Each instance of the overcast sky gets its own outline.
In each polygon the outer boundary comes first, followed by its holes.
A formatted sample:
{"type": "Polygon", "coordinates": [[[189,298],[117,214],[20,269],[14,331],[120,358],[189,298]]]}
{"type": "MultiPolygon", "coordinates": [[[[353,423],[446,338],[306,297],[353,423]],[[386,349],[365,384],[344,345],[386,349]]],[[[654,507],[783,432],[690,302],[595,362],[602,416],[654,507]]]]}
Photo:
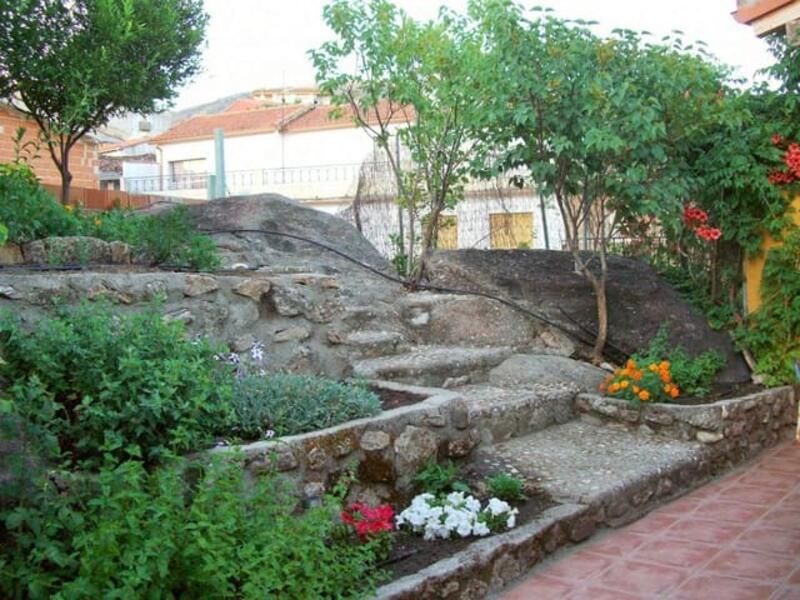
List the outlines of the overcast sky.
{"type": "MultiPolygon", "coordinates": [[[[207,49],[204,54],[204,69],[194,82],[183,88],[175,108],[183,108],[259,87],[301,86],[314,84],[314,72],[305,52],[332,37],[322,20],[322,9],[328,0],[204,0],[210,18],[207,49]]],[[[599,21],[601,33],[617,27],[649,31],[662,37],[676,29],[683,31],[686,41],[703,40],[714,54],[724,62],[738,68],[738,75],[749,77],[771,62],[765,43],[757,38],[748,27],[736,23],[730,13],[736,8],[734,0],[541,0],[525,4],[553,7],[559,16],[599,21]]],[[[432,18],[441,4],[463,11],[467,0],[396,0],[396,4],[418,19],[432,18]]]]}

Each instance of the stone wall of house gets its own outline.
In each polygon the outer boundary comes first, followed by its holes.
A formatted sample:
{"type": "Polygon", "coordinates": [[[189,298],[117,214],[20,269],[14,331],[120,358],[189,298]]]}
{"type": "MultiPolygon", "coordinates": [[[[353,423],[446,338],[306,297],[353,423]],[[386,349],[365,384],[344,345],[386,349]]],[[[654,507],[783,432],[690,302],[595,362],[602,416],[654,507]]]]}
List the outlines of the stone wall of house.
{"type": "Polygon", "coordinates": [[[624,400],[591,394],[580,394],[576,401],[576,408],[583,418],[593,421],[618,423],[647,435],[661,435],[676,439],[702,443],[707,447],[715,462],[732,465],[747,459],[763,449],[794,437],[798,420],[798,399],[794,389],[788,386],[765,390],[738,398],[718,401],[712,404],[690,405],[668,404],[645,404],[635,407],[624,400]]]}

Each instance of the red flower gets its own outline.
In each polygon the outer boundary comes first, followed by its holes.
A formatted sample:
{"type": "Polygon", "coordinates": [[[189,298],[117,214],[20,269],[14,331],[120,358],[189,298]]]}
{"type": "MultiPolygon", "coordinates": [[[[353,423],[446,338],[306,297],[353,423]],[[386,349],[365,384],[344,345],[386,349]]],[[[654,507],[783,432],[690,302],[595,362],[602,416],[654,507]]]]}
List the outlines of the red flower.
{"type": "Polygon", "coordinates": [[[721,236],[721,230],[717,228],[714,228],[706,226],[701,226],[696,229],[696,234],[701,238],[707,241],[713,241],[719,239],[721,236]]]}
{"type": "Polygon", "coordinates": [[[773,145],[780,145],[783,143],[784,139],[780,134],[776,133],[771,136],[771,141],[773,145]]]}
{"type": "Polygon", "coordinates": [[[683,219],[687,227],[694,229],[708,221],[708,214],[704,211],[692,205],[685,205],[683,219]]]}
{"type": "Polygon", "coordinates": [[[386,504],[375,507],[371,507],[363,503],[353,503],[348,508],[341,512],[341,518],[344,523],[354,528],[356,533],[362,541],[372,536],[385,532],[391,532],[394,528],[393,522],[394,512],[390,505],[386,504]]]}

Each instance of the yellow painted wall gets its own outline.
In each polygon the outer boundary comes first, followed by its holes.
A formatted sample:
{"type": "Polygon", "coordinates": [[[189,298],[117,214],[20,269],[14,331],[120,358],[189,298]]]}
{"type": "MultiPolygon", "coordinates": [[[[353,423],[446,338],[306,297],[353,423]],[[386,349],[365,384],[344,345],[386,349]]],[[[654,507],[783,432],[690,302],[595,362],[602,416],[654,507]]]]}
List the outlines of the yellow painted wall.
{"type": "MultiPolygon", "coordinates": [[[[759,308],[761,304],[761,299],[760,290],[763,270],[769,248],[779,245],[772,237],[766,236],[762,247],[763,251],[760,255],[746,258],[744,267],[746,284],[746,306],[748,312],[753,312],[759,308]]],[[[792,204],[794,211],[792,216],[795,223],[800,227],[800,195],[794,199],[792,204]]]]}

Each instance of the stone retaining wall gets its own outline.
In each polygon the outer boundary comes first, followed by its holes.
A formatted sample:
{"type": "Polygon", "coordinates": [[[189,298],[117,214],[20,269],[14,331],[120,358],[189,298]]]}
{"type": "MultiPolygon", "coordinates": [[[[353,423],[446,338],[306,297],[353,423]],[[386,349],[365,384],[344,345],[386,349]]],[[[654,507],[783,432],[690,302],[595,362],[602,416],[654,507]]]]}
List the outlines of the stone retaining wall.
{"type": "Polygon", "coordinates": [[[782,440],[791,439],[795,434],[798,418],[798,399],[792,386],[785,386],[766,390],[738,398],[719,401],[711,404],[693,405],[663,404],[643,404],[638,407],[632,406],[625,400],[590,394],[582,394],[577,397],[576,408],[583,418],[594,421],[620,423],[641,433],[666,436],[675,439],[700,442],[708,448],[715,461],[730,465],[736,464],[754,455],[760,450],[774,445],[782,440]]]}
{"type": "Polygon", "coordinates": [[[418,387],[394,382],[372,381],[373,386],[425,396],[425,401],[383,412],[379,416],[350,421],[330,428],[269,441],[261,441],[245,445],[216,448],[216,452],[240,451],[244,453],[246,469],[252,475],[273,468],[295,481],[308,501],[320,497],[342,471],[352,465],[357,468],[358,482],[354,490],[357,499],[374,503],[385,501],[405,501],[411,489],[411,479],[430,460],[459,460],[467,457],[479,446],[526,433],[569,418],[576,391],[566,386],[543,386],[529,390],[522,396],[498,396],[485,398],[485,404],[477,405],[472,398],[444,389],[418,387]]]}
{"type": "Polygon", "coordinates": [[[402,500],[411,487],[411,480],[421,467],[431,460],[465,457],[481,442],[480,432],[470,416],[460,395],[446,390],[419,387],[387,382],[373,382],[375,386],[427,396],[422,402],[386,411],[375,417],[354,420],[331,428],[283,438],[276,441],[262,441],[240,446],[215,448],[215,452],[243,452],[246,468],[251,475],[274,468],[299,484],[306,500],[313,501],[321,496],[344,470],[352,465],[357,468],[358,482],[355,494],[359,499],[373,502],[402,500]]]}

